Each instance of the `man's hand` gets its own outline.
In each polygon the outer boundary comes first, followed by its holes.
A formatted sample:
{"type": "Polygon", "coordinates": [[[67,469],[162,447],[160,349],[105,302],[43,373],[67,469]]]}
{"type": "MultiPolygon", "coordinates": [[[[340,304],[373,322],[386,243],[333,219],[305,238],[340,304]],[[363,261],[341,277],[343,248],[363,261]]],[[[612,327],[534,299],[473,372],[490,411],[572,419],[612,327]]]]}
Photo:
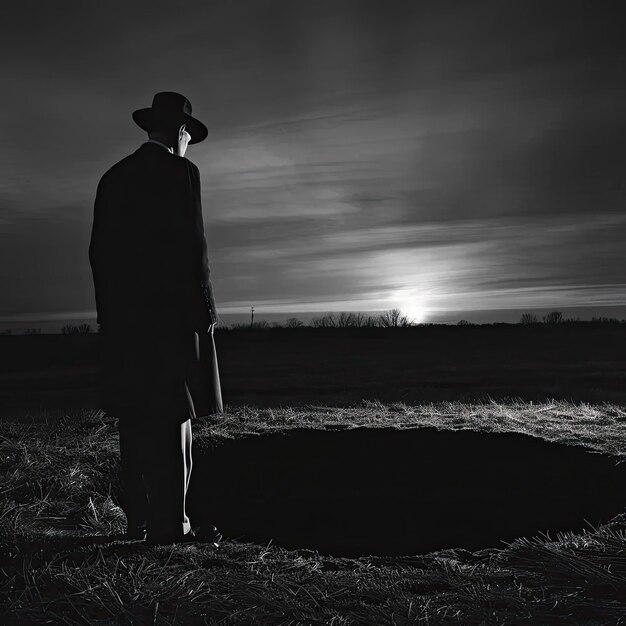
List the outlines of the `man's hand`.
{"type": "Polygon", "coordinates": [[[211,333],[212,334],[215,327],[218,323],[222,323],[222,322],[214,308],[204,306],[194,310],[196,314],[192,322],[192,328],[199,334],[211,333]]]}
{"type": "Polygon", "coordinates": [[[208,332],[212,334],[215,328],[218,324],[223,324],[223,323],[216,310],[212,306],[209,309],[210,324],[208,332]]]}

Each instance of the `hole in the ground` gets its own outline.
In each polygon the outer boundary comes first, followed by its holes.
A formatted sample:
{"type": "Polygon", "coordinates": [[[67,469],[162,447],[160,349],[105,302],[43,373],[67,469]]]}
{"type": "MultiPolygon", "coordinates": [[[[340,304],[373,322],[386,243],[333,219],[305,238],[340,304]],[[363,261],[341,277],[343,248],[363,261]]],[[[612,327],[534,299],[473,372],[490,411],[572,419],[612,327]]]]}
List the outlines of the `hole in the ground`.
{"type": "Polygon", "coordinates": [[[624,487],[626,463],[617,465],[611,457],[521,434],[488,434],[469,431],[439,431],[433,428],[398,430],[391,428],[359,428],[342,431],[298,429],[278,434],[252,436],[223,442],[201,452],[196,447],[188,508],[194,522],[214,522],[225,536],[266,545],[270,541],[284,547],[317,549],[322,554],[353,557],[360,555],[406,555],[453,547],[472,549],[502,545],[502,541],[549,531],[578,530],[608,519],[622,511],[626,502],[624,487]]]}

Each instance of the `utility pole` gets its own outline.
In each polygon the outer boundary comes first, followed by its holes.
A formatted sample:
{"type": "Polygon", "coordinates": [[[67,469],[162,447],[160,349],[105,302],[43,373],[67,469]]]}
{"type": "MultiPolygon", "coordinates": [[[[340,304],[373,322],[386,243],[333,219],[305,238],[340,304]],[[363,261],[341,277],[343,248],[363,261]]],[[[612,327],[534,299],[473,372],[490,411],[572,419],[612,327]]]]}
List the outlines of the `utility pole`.
{"type": "Polygon", "coordinates": [[[251,322],[250,327],[253,328],[254,311],[254,307],[252,305],[251,308],[251,322]]]}

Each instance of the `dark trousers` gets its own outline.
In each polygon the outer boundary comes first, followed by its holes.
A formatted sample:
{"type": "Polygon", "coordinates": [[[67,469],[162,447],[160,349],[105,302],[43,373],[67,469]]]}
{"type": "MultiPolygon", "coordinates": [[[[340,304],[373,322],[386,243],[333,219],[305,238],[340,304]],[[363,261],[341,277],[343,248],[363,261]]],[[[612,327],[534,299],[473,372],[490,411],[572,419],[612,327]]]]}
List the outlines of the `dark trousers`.
{"type": "Polygon", "coordinates": [[[121,503],[127,517],[128,529],[146,527],[149,539],[180,538],[190,530],[190,521],[186,513],[185,507],[192,466],[192,442],[191,419],[182,422],[141,418],[136,415],[129,415],[118,418],[122,486],[123,492],[121,503]]]}

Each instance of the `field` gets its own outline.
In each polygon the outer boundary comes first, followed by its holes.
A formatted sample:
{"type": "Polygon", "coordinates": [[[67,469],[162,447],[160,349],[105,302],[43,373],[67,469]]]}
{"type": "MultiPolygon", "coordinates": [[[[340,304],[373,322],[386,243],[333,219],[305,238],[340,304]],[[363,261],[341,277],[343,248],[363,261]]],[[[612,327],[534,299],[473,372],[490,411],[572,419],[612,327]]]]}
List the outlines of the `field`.
{"type": "Polygon", "coordinates": [[[95,372],[98,335],[0,337],[2,419],[0,423],[1,519],[2,623],[129,624],[619,624],[626,614],[626,522],[621,497],[626,456],[624,391],[626,331],[620,326],[565,325],[561,328],[500,326],[403,329],[226,331],[216,333],[226,414],[202,417],[194,426],[195,513],[215,520],[228,537],[217,550],[201,544],[155,547],[122,540],[124,517],[117,504],[119,485],[115,420],[98,411],[95,372]]]}
{"type": "MultiPolygon", "coordinates": [[[[582,323],[547,325],[440,326],[409,328],[320,329],[216,330],[216,338],[224,400],[231,407],[247,405],[266,408],[285,406],[296,407],[310,405],[346,406],[366,399],[410,404],[435,401],[521,398],[538,402],[553,398],[590,402],[626,401],[626,325],[582,323]]],[[[54,409],[97,408],[97,334],[79,335],[0,336],[0,407],[54,409]]]]}

